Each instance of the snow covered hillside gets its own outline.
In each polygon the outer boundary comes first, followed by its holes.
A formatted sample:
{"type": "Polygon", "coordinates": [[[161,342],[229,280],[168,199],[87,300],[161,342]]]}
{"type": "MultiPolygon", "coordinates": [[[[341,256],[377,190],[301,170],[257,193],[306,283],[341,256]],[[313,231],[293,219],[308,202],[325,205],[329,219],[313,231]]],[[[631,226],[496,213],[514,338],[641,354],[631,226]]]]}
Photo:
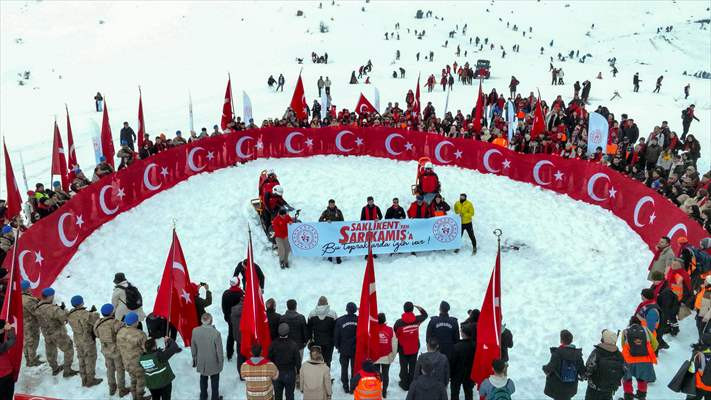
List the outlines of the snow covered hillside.
{"type": "MultiPolygon", "coordinates": [[[[639,296],[651,253],[635,233],[608,211],[524,184],[453,167],[438,168],[446,201],[454,202],[460,192],[467,192],[476,208],[475,226],[480,250],[473,258],[466,247],[458,254],[442,252],[377,258],[375,262],[379,308],[392,324],[400,316],[403,301],[411,300],[435,316],[441,299],[451,303],[451,315],[464,319],[468,310],[480,307],[495,258],[496,246],[492,230],[502,228],[505,239],[525,242],[528,247],[503,254],[502,267],[504,322],[514,333],[515,348],[511,351],[510,376],[516,380],[518,399],[540,399],[544,381],[540,366],[548,360],[548,347],[557,345],[559,329],[570,328],[586,355],[599,340],[600,330],[623,328],[639,296]]],[[[303,221],[315,221],[331,196],[335,198],[346,219],[357,219],[367,196],[373,195],[378,205],[387,207],[395,195],[408,205],[416,164],[363,157],[321,156],[307,159],[261,160],[209,174],[199,175],[117,217],[86,240],[55,284],[59,301],[67,301],[75,294],[81,294],[87,303],[99,306],[110,299],[114,271],[123,271],[143,292],[147,311],[152,307],[170,244],[172,219],[177,217],[177,227],[192,280],[208,282],[216,301],[208,310],[220,318],[219,299],[237,262],[246,254],[246,228],[249,223],[255,233],[255,258],[266,274],[265,298],[274,297],[282,313],[289,298],[297,299],[301,313],[308,314],[322,294],[340,316],[348,301],[358,301],[365,262],[360,256],[336,265],[323,260],[293,258],[290,270],[280,270],[277,259],[257,225],[256,215],[249,204],[261,169],[275,168],[290,204],[301,209],[303,221]],[[384,178],[380,180],[360,171],[379,171],[384,178]]],[[[105,386],[81,390],[77,382],[53,378],[45,367],[23,369],[19,390],[75,398],[96,398],[105,393],[105,386]]],[[[174,398],[184,399],[197,395],[189,355],[184,352],[171,362],[179,381],[174,385],[174,398]]],[[[244,385],[237,383],[234,361],[222,376],[222,389],[226,399],[244,398],[244,385]]],[[[392,365],[390,398],[403,399],[405,395],[396,385],[399,367],[392,365]]],[[[338,362],[332,364],[336,399],[349,399],[338,384],[338,362]]],[[[650,388],[650,398],[661,399],[670,396],[661,382],[650,388]]],[[[218,317],[216,324],[225,339],[228,327],[218,317]]],[[[98,375],[103,376],[103,363],[98,361],[98,375]]],[[[676,359],[665,364],[676,366],[676,359]]]]}
{"type": "MultiPolygon", "coordinates": [[[[0,1],[0,131],[5,137],[16,167],[23,157],[30,186],[37,180],[48,184],[53,120],[56,115],[64,135],[64,103],[70,107],[79,162],[87,168],[95,165],[91,137],[98,135],[101,115],[93,111],[93,97],[98,90],[106,97],[116,140],[122,120],[136,126],[139,84],[143,89],[147,132],[154,136],[188,130],[188,92],[192,94],[196,127],[210,127],[219,121],[228,71],[232,74],[237,114],[241,115],[241,91],[246,91],[252,99],[255,121],[281,115],[288,103],[299,71],[302,67],[308,103],[317,97],[316,79],[323,75],[331,78],[334,105],[352,108],[360,91],[372,98],[373,88],[378,86],[384,107],[387,101],[404,102],[405,92],[415,86],[417,74],[437,74],[446,63],[491,59],[492,79],[483,83],[486,91],[494,87],[504,93],[511,75],[517,75],[523,94],[540,89],[542,96],[550,101],[558,94],[569,100],[575,80],[592,80],[591,108],[604,103],[616,114],[627,113],[636,120],[644,136],[665,119],[681,134],[680,110],[694,102],[701,122],[691,125],[702,146],[701,165],[709,166],[711,146],[711,80],[682,76],[682,72],[711,71],[711,40],[707,23],[702,31],[694,21],[711,16],[708,2],[671,1],[602,3],[552,1],[530,2],[440,2],[428,3],[340,1],[317,2],[44,2],[0,1]],[[553,63],[565,71],[565,87],[550,86],[549,57],[572,50],[591,55],[583,65],[576,60],[553,63]],[[370,59],[373,63],[372,85],[348,85],[349,74],[370,59]],[[285,91],[274,94],[266,85],[267,76],[281,73],[286,77],[285,91]],[[469,43],[469,37],[487,38],[497,46],[491,52],[486,45],[480,54],[469,43]],[[329,53],[329,64],[311,64],[310,52],[329,53]],[[643,82],[640,93],[632,93],[631,78],[638,71],[643,82]],[[400,22],[400,40],[385,41],[384,32],[395,32],[395,22],[400,22]],[[651,94],[655,78],[662,74],[666,77],[660,94],[651,94]],[[606,59],[616,56],[619,73],[613,80],[606,59]],[[431,9],[437,18],[414,19],[417,9],[431,9]],[[467,23],[467,37],[458,33],[450,40],[447,33],[467,23]],[[392,71],[402,66],[407,71],[406,79],[392,79],[392,71]],[[434,62],[416,60],[415,53],[425,54],[434,51],[434,62]],[[683,85],[692,84],[689,101],[683,100],[683,85]],[[673,25],[673,32],[657,34],[657,27],[673,25]],[[426,35],[418,41],[413,30],[425,30],[426,35]],[[321,21],[328,26],[328,33],[318,32],[321,21]],[[623,98],[609,102],[616,89],[623,98]],[[462,57],[454,57],[457,44],[461,46],[462,57]],[[506,28],[507,23],[519,26],[518,32],[506,28]],[[401,51],[401,61],[395,62],[395,50],[401,51]],[[514,44],[520,45],[520,53],[510,51],[514,44]],[[17,76],[29,70],[29,80],[17,76]],[[306,59],[303,65],[296,64],[296,57],[306,59]],[[508,54],[501,60],[501,45],[508,54]],[[593,79],[601,71],[603,80],[593,79]]],[[[468,112],[473,108],[476,87],[455,84],[448,109],[468,112]]],[[[434,93],[423,92],[422,101],[432,101],[440,115],[444,110],[445,96],[440,87],[434,93]]]]}

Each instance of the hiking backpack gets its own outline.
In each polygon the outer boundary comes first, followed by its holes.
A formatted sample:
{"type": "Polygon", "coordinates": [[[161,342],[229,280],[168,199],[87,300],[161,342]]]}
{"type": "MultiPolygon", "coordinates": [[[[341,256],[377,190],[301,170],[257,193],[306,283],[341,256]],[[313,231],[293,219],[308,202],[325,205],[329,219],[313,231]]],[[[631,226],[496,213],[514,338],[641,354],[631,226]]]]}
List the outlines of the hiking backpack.
{"type": "Polygon", "coordinates": [[[614,392],[619,388],[621,380],[625,373],[624,370],[624,360],[620,354],[616,352],[608,356],[602,357],[599,356],[599,349],[598,351],[598,362],[591,378],[598,390],[609,393],[610,392],[614,392]]]}
{"type": "Polygon", "coordinates": [[[493,389],[491,396],[491,400],[512,400],[511,395],[508,390],[507,385],[502,387],[496,388],[493,389]]]}
{"type": "Polygon", "coordinates": [[[639,357],[640,356],[648,356],[647,345],[647,337],[645,329],[641,325],[637,324],[634,324],[627,328],[626,335],[627,344],[628,344],[631,356],[639,357]]]}
{"type": "Polygon", "coordinates": [[[127,287],[122,288],[125,292],[125,298],[126,296],[125,304],[127,308],[131,311],[136,310],[142,307],[142,296],[138,289],[134,286],[129,283],[127,287]]]}

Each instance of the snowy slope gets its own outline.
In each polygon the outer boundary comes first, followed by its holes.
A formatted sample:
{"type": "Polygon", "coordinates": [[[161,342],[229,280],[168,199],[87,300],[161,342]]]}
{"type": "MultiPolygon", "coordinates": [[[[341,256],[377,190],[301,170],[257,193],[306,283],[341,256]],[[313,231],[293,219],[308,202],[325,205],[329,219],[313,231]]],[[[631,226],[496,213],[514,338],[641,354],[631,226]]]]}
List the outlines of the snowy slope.
{"type": "MultiPolygon", "coordinates": [[[[492,230],[502,228],[505,239],[523,241],[529,246],[520,251],[504,253],[502,263],[504,321],[514,334],[515,346],[511,353],[510,374],[516,381],[519,399],[540,399],[545,380],[539,368],[548,360],[548,347],[557,345],[559,329],[570,328],[587,356],[603,328],[621,329],[635,307],[651,255],[644,243],[621,221],[607,211],[528,185],[453,167],[438,168],[446,199],[453,202],[461,191],[468,193],[476,208],[475,226],[480,250],[473,258],[467,248],[457,254],[446,252],[378,258],[376,264],[379,308],[392,324],[400,315],[402,302],[411,300],[435,315],[441,299],[451,303],[451,315],[463,319],[468,309],[479,308],[495,258],[496,246],[492,230]]],[[[151,309],[169,247],[172,219],[177,217],[177,227],[192,279],[209,283],[216,302],[208,310],[216,316],[217,326],[225,338],[227,327],[220,317],[219,299],[236,263],[245,256],[246,226],[258,224],[249,203],[258,174],[263,168],[275,168],[285,189],[285,198],[302,212],[302,220],[315,221],[330,197],[334,197],[347,219],[356,219],[367,196],[372,194],[381,207],[387,207],[392,196],[398,196],[405,205],[412,199],[409,190],[416,164],[369,158],[319,157],[307,159],[263,160],[196,177],[154,197],[102,227],[81,245],[80,250],[57,280],[58,301],[67,301],[75,294],[82,294],[87,304],[101,305],[110,298],[112,274],[121,270],[142,289],[147,310],[151,309]],[[376,170],[383,179],[371,179],[376,170]]],[[[255,228],[255,258],[266,274],[265,298],[276,298],[279,312],[284,312],[286,299],[295,298],[302,313],[308,314],[321,294],[327,296],[333,309],[341,316],[348,301],[358,301],[365,262],[360,258],[349,259],[339,266],[317,259],[293,258],[291,270],[282,271],[264,236],[255,228]]],[[[104,393],[105,386],[80,391],[78,382],[52,378],[45,367],[24,369],[19,390],[75,398],[97,398],[104,393]]],[[[196,387],[188,353],[182,352],[171,363],[178,377],[174,389],[174,398],[194,398],[196,387]]],[[[244,398],[244,386],[236,382],[234,361],[227,366],[221,382],[225,399],[244,398]]],[[[391,399],[403,399],[405,394],[396,385],[399,367],[393,365],[391,399]]],[[[662,383],[651,387],[650,398],[661,399],[670,397],[662,383]]],[[[335,399],[348,399],[339,386],[335,390],[335,399]]],[[[338,378],[340,369],[334,362],[332,376],[338,378]]]]}
{"type": "MultiPolygon", "coordinates": [[[[574,80],[592,80],[591,109],[602,103],[618,114],[625,112],[636,119],[643,135],[664,119],[680,132],[680,109],[694,102],[701,122],[693,124],[692,130],[702,142],[702,170],[709,166],[711,143],[711,81],[681,76],[682,71],[710,70],[711,35],[691,21],[709,17],[708,2],[617,2],[613,5],[594,2],[441,2],[431,3],[381,2],[324,2],[321,10],[318,2],[24,2],[0,2],[0,131],[6,138],[16,167],[22,152],[30,183],[48,180],[53,118],[57,116],[64,133],[64,103],[70,106],[79,161],[86,167],[94,165],[91,137],[97,135],[101,116],[93,111],[93,97],[98,89],[107,97],[115,137],[124,119],[136,127],[138,84],[143,88],[147,130],[154,136],[164,131],[170,136],[178,129],[188,131],[188,92],[192,92],[196,128],[210,127],[219,120],[227,72],[231,72],[238,115],[243,89],[251,96],[256,121],[282,114],[289,101],[297,75],[302,68],[309,103],[316,97],[316,81],[320,75],[331,77],[334,102],[338,107],[353,107],[361,90],[372,99],[373,87],[346,84],[351,72],[371,59],[374,65],[371,80],[380,90],[383,108],[388,101],[404,101],[404,93],[415,85],[417,73],[437,75],[445,63],[492,59],[493,79],[484,83],[487,91],[493,86],[504,92],[512,73],[519,77],[523,94],[538,89],[549,102],[558,93],[569,99],[574,80]],[[555,64],[565,70],[566,87],[549,86],[548,57],[578,49],[593,56],[584,64],[574,61],[555,64]],[[282,72],[287,80],[285,92],[274,94],[266,85],[267,76],[282,72]],[[478,54],[467,40],[473,36],[488,37],[497,47],[478,54]],[[310,64],[311,51],[329,53],[329,65],[310,64]],[[394,22],[401,22],[400,41],[384,41],[384,30],[394,32],[394,22]],[[439,19],[414,20],[415,10],[431,8],[439,19]],[[443,48],[449,31],[468,23],[467,37],[458,34],[443,48]],[[631,93],[631,77],[637,70],[643,80],[641,93],[631,93]],[[617,57],[620,74],[612,80],[606,60],[617,57]],[[427,53],[433,49],[436,62],[415,61],[415,52],[427,53]],[[650,94],[658,74],[666,75],[661,94],[650,94]],[[407,70],[407,79],[391,79],[391,72],[401,65],[407,70]],[[18,73],[28,70],[32,73],[25,86],[17,85],[18,73]],[[690,101],[684,101],[682,88],[687,82],[692,84],[690,101]],[[657,26],[674,25],[673,33],[657,35],[657,26]],[[428,32],[421,41],[414,37],[414,28],[428,32]],[[613,90],[619,90],[623,98],[609,103],[613,90]],[[327,34],[317,32],[321,21],[330,26],[327,34]],[[506,28],[506,22],[520,26],[518,33],[506,28]],[[457,43],[462,46],[462,57],[453,56],[457,43]],[[522,46],[519,54],[510,51],[513,44],[522,46]],[[501,60],[500,44],[508,51],[505,59],[501,60]],[[296,57],[306,58],[306,65],[296,65],[296,57]],[[402,55],[400,63],[393,61],[398,48],[402,55]],[[296,17],[296,10],[304,10],[305,17],[296,17]],[[593,79],[602,70],[604,80],[593,79]]],[[[455,86],[450,99],[450,109],[472,110],[476,87],[455,86]]],[[[423,101],[432,101],[441,115],[446,95],[439,89],[431,94],[423,93],[423,101]]]]}

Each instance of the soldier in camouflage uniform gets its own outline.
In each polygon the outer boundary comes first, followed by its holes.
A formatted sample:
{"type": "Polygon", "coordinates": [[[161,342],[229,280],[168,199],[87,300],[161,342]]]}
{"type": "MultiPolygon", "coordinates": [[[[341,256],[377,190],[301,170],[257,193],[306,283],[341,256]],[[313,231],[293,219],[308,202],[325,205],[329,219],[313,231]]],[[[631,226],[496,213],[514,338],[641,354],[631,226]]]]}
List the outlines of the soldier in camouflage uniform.
{"type": "Polygon", "coordinates": [[[101,306],[101,312],[102,318],[95,322],[93,329],[94,335],[101,342],[101,351],[104,356],[110,395],[113,396],[116,392],[118,387],[119,395],[121,398],[131,391],[125,386],[125,372],[124,367],[119,350],[116,344],[116,336],[118,331],[124,324],[114,318],[114,308],[112,304],[108,303],[101,306]]]}
{"type": "Polygon", "coordinates": [[[139,362],[140,358],[144,351],[147,335],[141,330],[137,328],[139,317],[137,313],[133,311],[129,311],[124,317],[124,326],[119,329],[116,338],[117,344],[125,367],[129,374],[131,381],[131,391],[133,400],[144,400],[145,381],[144,372],[139,362]]]}
{"type": "Polygon", "coordinates": [[[38,366],[44,363],[37,354],[37,349],[39,344],[40,334],[40,328],[36,312],[36,310],[39,300],[30,293],[31,287],[29,281],[23,280],[21,283],[22,287],[23,319],[23,350],[27,367],[38,366]]]}
{"type": "Polygon", "coordinates": [[[63,377],[70,377],[78,374],[78,371],[71,369],[74,353],[72,339],[68,336],[66,327],[67,317],[67,312],[63,303],[59,306],[53,303],[55,291],[51,288],[46,288],[42,290],[42,297],[36,309],[36,312],[42,333],[45,338],[45,347],[47,360],[52,370],[52,374],[56,375],[63,371],[63,377]],[[64,358],[64,362],[63,366],[59,366],[57,362],[57,347],[63,352],[64,358]]]}
{"type": "Polygon", "coordinates": [[[82,296],[77,295],[71,298],[71,304],[73,308],[68,314],[67,318],[73,332],[74,342],[79,363],[79,370],[83,387],[91,387],[97,385],[104,380],[95,378],[95,371],[97,355],[95,338],[93,332],[94,323],[100,318],[94,306],[89,310],[86,309],[82,296]]]}

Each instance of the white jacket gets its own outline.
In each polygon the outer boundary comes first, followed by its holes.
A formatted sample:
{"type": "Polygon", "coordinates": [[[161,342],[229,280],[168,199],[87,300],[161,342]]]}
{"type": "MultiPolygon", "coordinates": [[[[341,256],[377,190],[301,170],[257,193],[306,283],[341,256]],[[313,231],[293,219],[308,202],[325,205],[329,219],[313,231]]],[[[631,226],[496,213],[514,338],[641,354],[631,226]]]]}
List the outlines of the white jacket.
{"type": "Polygon", "coordinates": [[[139,321],[145,320],[145,314],[141,306],[136,310],[129,310],[126,305],[126,295],[125,288],[129,285],[128,281],[121,281],[114,289],[112,295],[112,304],[114,307],[116,320],[123,320],[124,316],[130,311],[133,311],[137,313],[139,317],[139,321]]]}

